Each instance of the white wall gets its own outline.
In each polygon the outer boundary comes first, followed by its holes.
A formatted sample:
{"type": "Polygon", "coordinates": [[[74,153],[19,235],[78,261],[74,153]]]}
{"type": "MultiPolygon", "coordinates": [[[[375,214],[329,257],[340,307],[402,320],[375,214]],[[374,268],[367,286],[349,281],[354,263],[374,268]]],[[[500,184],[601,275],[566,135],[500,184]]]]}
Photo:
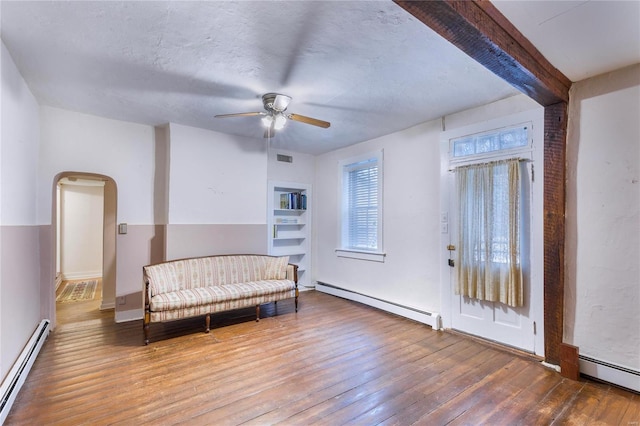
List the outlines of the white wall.
{"type": "Polygon", "coordinates": [[[266,224],[266,197],[267,153],[263,140],[236,137],[215,132],[171,123],[170,128],[169,218],[170,224],[266,224]]]}
{"type": "Polygon", "coordinates": [[[171,123],[169,130],[169,168],[168,223],[166,233],[166,258],[171,259],[227,253],[266,253],[267,152],[264,140],[237,137],[206,130],[171,123]]]}
{"type": "Polygon", "coordinates": [[[540,105],[527,96],[521,94],[507,98],[485,105],[446,116],[444,120],[444,126],[446,131],[479,123],[519,113],[543,108],[540,105]]]}
{"type": "Polygon", "coordinates": [[[565,310],[565,341],[579,347],[579,354],[640,371],[640,127],[638,123],[640,115],[640,64],[576,83],[571,90],[569,114],[568,149],[567,237],[566,242],[567,260],[565,310]]]}
{"type": "Polygon", "coordinates": [[[286,182],[292,182],[308,184],[313,184],[315,177],[315,156],[307,154],[292,152],[280,149],[269,148],[268,153],[268,180],[286,182]],[[277,161],[277,154],[292,156],[293,161],[290,163],[277,161]]]}
{"type": "Polygon", "coordinates": [[[64,279],[69,280],[102,277],[103,249],[104,185],[80,184],[66,183],[61,185],[60,196],[60,203],[61,271],[64,279]]]}
{"type": "Polygon", "coordinates": [[[0,202],[0,213],[3,225],[36,225],[36,199],[33,195],[38,171],[37,164],[39,135],[38,120],[38,107],[37,103],[16,67],[6,47],[2,43],[2,100],[3,106],[2,135],[3,147],[2,170],[2,190],[0,202]]]}
{"type": "Polygon", "coordinates": [[[442,121],[436,120],[396,133],[318,156],[316,160],[316,178],[314,184],[314,232],[313,257],[315,280],[406,306],[426,311],[440,312],[439,241],[439,180],[440,176],[439,137],[442,121]],[[339,215],[338,196],[340,177],[338,162],[343,159],[384,148],[383,227],[384,249],[386,256],[384,263],[337,257],[335,251],[339,246],[339,215]]]}
{"type": "Polygon", "coordinates": [[[36,178],[38,171],[39,120],[37,102],[18,71],[3,42],[0,49],[1,106],[0,173],[0,361],[0,379],[4,378],[40,321],[40,265],[39,246],[40,232],[36,220],[36,178]]]}
{"type": "Polygon", "coordinates": [[[44,224],[51,224],[52,206],[51,202],[54,177],[60,172],[67,171],[94,173],[109,176],[115,181],[118,188],[118,222],[126,222],[132,224],[153,224],[154,156],[155,144],[153,127],[139,124],[108,119],[46,106],[40,106],[41,129],[40,170],[38,178],[38,222],[44,224]]]}

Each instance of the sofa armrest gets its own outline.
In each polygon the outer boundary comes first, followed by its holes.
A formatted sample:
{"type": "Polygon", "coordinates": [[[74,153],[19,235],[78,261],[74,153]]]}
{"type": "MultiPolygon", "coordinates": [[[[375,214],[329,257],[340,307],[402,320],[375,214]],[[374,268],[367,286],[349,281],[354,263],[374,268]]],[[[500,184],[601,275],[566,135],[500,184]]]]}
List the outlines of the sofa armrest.
{"type": "Polygon", "coordinates": [[[298,265],[293,264],[289,263],[287,266],[286,273],[286,279],[294,281],[297,286],[298,278],[297,273],[298,265]]]}

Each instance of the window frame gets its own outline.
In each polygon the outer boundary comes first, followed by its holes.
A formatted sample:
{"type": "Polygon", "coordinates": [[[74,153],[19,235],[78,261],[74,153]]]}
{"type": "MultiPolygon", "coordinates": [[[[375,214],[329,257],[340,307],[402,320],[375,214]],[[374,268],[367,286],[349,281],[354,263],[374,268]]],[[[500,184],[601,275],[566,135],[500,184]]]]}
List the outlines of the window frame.
{"type": "Polygon", "coordinates": [[[523,121],[516,124],[481,130],[482,131],[464,133],[448,139],[448,160],[451,167],[452,167],[511,158],[520,154],[524,158],[531,158],[533,148],[533,123],[530,121],[523,121]],[[458,141],[472,137],[480,137],[495,134],[497,135],[516,128],[524,128],[527,132],[527,145],[484,152],[461,156],[454,156],[454,144],[458,141]]]}
{"type": "Polygon", "coordinates": [[[341,160],[338,167],[340,175],[339,184],[339,218],[338,239],[339,247],[335,249],[337,257],[351,258],[370,261],[383,262],[385,257],[383,241],[383,205],[384,159],[383,150],[378,150],[341,160]],[[349,174],[356,169],[358,165],[375,160],[377,167],[377,214],[376,245],[376,249],[368,249],[360,247],[349,247],[349,233],[348,178],[349,174]]]}

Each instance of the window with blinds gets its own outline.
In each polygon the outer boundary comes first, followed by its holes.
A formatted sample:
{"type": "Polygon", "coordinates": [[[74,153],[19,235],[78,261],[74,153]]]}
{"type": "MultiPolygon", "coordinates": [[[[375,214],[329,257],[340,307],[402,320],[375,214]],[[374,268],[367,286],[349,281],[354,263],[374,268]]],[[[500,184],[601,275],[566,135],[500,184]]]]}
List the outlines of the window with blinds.
{"type": "Polygon", "coordinates": [[[342,249],[358,251],[379,252],[382,248],[382,213],[382,152],[375,153],[353,160],[343,162],[342,167],[342,239],[341,243],[342,249]]]}

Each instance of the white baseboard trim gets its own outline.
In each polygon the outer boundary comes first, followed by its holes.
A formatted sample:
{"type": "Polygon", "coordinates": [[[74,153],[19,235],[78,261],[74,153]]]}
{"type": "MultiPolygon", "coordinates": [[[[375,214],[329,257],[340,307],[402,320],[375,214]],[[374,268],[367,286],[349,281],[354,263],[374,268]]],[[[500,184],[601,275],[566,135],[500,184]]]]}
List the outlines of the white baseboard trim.
{"type": "Polygon", "coordinates": [[[607,362],[581,355],[579,355],[579,361],[580,373],[593,378],[617,385],[632,390],[636,392],[640,392],[640,372],[636,371],[607,362]]]}
{"type": "Polygon", "coordinates": [[[316,290],[322,292],[347,299],[362,303],[388,312],[414,320],[425,324],[431,326],[434,330],[438,330],[442,328],[440,315],[437,313],[422,311],[414,308],[408,307],[366,295],[341,288],[325,283],[317,282],[316,286],[316,290]]]}
{"type": "Polygon", "coordinates": [[[102,276],[102,271],[86,271],[84,272],[63,273],[62,276],[63,280],[68,281],[77,280],[100,279],[102,276]]]}
{"type": "Polygon", "coordinates": [[[115,313],[115,322],[120,323],[134,321],[143,319],[143,309],[131,309],[133,310],[117,311],[115,313]]]}
{"type": "Polygon", "coordinates": [[[102,310],[116,309],[115,308],[115,303],[114,301],[108,302],[102,301],[102,302],[99,309],[102,310]]]}

